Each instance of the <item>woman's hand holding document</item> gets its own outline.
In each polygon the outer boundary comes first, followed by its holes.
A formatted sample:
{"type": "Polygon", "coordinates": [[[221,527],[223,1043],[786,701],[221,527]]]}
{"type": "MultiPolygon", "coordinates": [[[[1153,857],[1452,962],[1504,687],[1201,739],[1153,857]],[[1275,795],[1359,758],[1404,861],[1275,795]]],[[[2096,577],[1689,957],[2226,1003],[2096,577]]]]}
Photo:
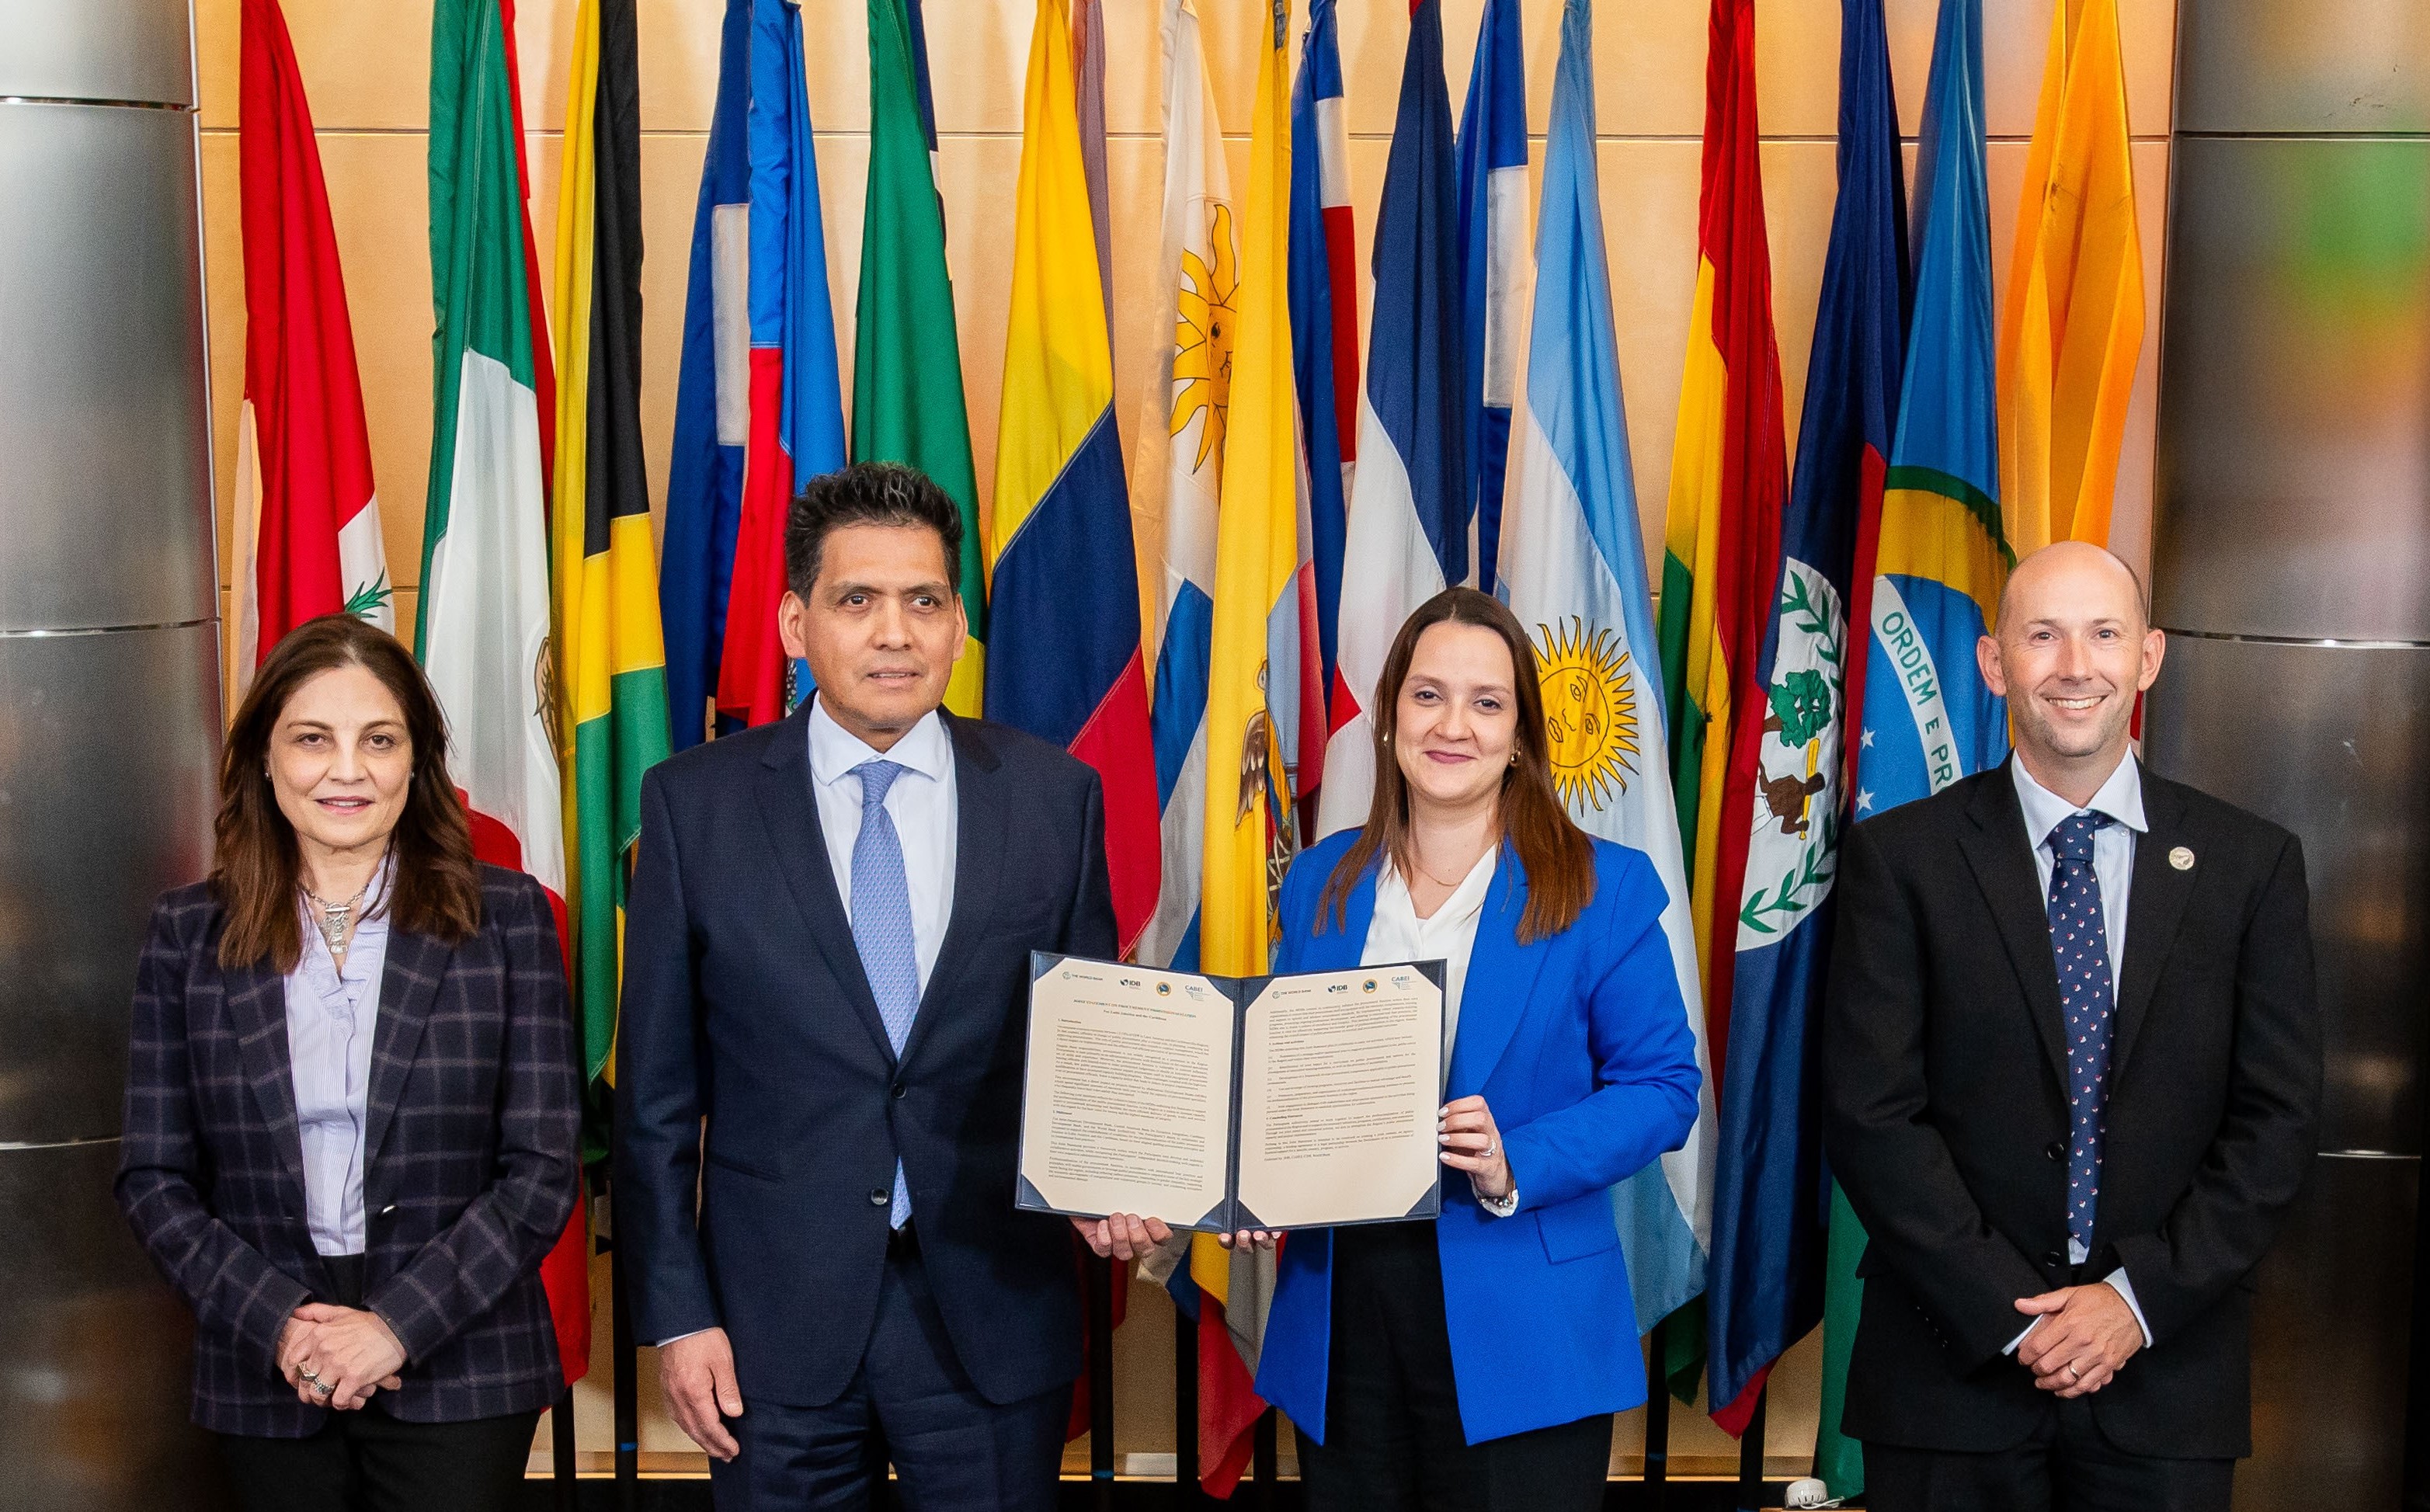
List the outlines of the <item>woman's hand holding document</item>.
{"type": "Polygon", "coordinates": [[[1320,973],[1233,980],[1040,953],[1033,965],[1018,1205],[1087,1218],[1122,1213],[1184,1229],[1228,1233],[1432,1217],[1440,1210],[1438,1117],[1443,1076],[1441,963],[1383,965],[1320,973]]]}

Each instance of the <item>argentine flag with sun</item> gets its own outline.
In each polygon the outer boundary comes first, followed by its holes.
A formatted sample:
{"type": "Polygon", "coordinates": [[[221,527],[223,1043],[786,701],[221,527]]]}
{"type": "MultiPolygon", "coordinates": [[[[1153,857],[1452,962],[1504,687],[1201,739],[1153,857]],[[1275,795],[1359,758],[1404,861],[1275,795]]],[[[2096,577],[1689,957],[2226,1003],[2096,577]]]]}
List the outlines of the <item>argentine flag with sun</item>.
{"type": "MultiPolygon", "coordinates": [[[[1702,1072],[1709,1070],[1693,925],[1667,752],[1659,661],[1627,440],[1595,172],[1589,10],[1584,0],[1571,0],[1566,9],[1539,218],[1533,327],[1520,409],[1513,422],[1499,568],[1503,594],[1535,642],[1556,781],[1572,816],[1590,834],[1646,852],[1670,895],[1663,921],[1702,1072]]],[[[1703,1291],[1713,1187],[1710,1075],[1701,1077],[1699,1118],[1683,1146],[1614,1190],[1615,1217],[1625,1247],[1639,1328],[1645,1329],[1703,1291]]]]}

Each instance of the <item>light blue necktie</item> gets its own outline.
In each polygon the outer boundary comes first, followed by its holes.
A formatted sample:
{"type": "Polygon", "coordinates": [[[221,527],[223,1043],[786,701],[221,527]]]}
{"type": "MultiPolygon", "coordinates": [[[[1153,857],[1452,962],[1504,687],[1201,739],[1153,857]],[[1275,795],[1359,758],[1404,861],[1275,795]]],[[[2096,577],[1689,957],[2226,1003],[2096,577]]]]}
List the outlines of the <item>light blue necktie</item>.
{"type": "MultiPolygon", "coordinates": [[[[916,945],[904,856],[899,836],[883,802],[893,782],[909,769],[885,759],[870,759],[852,770],[861,782],[863,811],[851,862],[851,924],[856,945],[890,1045],[899,1060],[918,1009],[920,993],[916,945]]],[[[898,1229],[911,1217],[907,1185],[899,1157],[894,1175],[890,1221],[898,1229]]]]}
{"type": "Polygon", "coordinates": [[[2105,1124],[2105,1104],[2113,1025],[2114,993],[2100,881],[2093,863],[2095,832],[2108,822],[2105,815],[2088,812],[2071,815],[2053,829],[2048,840],[2054,863],[2047,912],[2066,1027],[2070,1112],[2068,1222],[2071,1240],[2084,1253],[2091,1249],[2105,1124]]]}

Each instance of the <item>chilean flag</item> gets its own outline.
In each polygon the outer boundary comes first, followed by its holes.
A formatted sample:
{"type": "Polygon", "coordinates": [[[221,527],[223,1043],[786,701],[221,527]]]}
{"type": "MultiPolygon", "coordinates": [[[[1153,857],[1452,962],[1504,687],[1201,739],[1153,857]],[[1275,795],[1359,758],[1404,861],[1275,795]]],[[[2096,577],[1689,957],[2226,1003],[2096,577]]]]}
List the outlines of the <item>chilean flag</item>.
{"type": "Polygon", "coordinates": [[[1467,366],[1456,156],[1443,58],[1440,0],[1419,0],[1413,10],[1396,123],[1379,207],[1373,256],[1374,303],[1339,608],[1337,710],[1319,807],[1319,837],[1364,823],[1374,780],[1373,725],[1363,705],[1373,696],[1390,645],[1408,615],[1430,596],[1469,577],[1473,503],[1463,383],[1467,366]]]}
{"type": "Polygon", "coordinates": [[[782,540],[787,507],[802,482],[844,465],[845,435],[817,173],[805,80],[803,23],[797,0],[728,0],[723,32],[719,81],[695,220],[660,573],[672,744],[678,751],[707,738],[712,696],[719,731],[765,723],[786,712],[786,666],[777,639],[774,612],[785,588],[782,540]]]}

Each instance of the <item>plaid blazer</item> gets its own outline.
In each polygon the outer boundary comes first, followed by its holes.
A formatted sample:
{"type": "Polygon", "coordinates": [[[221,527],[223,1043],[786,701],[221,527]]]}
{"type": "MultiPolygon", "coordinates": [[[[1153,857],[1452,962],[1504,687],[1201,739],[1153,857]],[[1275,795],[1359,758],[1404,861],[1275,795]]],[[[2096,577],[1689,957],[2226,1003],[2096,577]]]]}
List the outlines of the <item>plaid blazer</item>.
{"type": "MultiPolygon", "coordinates": [[[[377,1392],[372,1405],[406,1421],[458,1421],[538,1408],[557,1401],[564,1387],[556,1334],[538,1270],[573,1211],[579,1177],[579,1068],[560,947],[547,893],[530,876],[481,865],[481,926],[456,947],[400,929],[391,932],[377,1010],[366,1133],[364,1304],[389,1324],[408,1354],[401,1390],[377,1392]]],[[[323,1425],[328,1409],[305,1406],[276,1370],[276,1342],[290,1312],[308,1300],[331,1300],[331,1281],[309,1238],[282,976],[266,966],[223,972],[216,955],[225,915],[202,883],[169,891],[157,904],[136,982],[118,1202],[154,1262],[192,1306],[198,1322],[192,1367],[193,1421],[214,1432],[274,1437],[306,1437],[323,1425]]]]}

